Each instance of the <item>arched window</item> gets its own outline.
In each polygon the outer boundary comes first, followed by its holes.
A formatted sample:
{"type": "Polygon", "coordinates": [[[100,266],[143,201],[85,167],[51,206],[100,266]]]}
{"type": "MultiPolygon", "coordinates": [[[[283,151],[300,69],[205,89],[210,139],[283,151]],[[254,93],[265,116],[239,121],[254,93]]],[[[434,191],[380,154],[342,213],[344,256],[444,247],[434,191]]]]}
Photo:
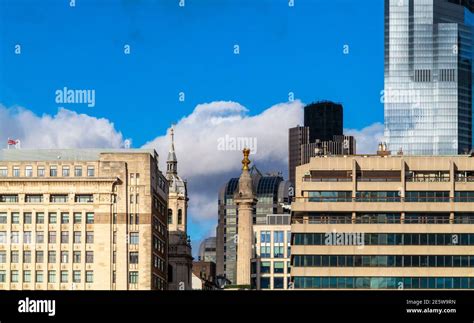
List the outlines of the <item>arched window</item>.
{"type": "Polygon", "coordinates": [[[181,225],[182,223],[182,209],[179,209],[178,212],[178,224],[181,225]]]}
{"type": "Polygon", "coordinates": [[[168,224],[172,224],[172,213],[173,213],[171,209],[168,209],[168,224]]]}

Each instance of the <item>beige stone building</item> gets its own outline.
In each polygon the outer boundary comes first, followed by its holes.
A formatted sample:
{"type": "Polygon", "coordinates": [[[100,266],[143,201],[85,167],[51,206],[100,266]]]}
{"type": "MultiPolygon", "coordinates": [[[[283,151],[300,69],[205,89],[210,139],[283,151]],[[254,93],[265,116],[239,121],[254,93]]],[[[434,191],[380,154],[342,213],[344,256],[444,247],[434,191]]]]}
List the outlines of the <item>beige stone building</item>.
{"type": "Polygon", "coordinates": [[[171,145],[168,156],[167,165],[167,172],[166,176],[169,184],[168,207],[169,252],[168,255],[169,264],[168,271],[168,288],[171,290],[192,290],[192,265],[193,261],[190,238],[187,233],[187,211],[188,205],[187,182],[178,175],[177,163],[178,163],[175,151],[174,142],[174,130],[172,127],[171,132],[171,145]]]}
{"type": "Polygon", "coordinates": [[[158,154],[153,150],[138,150],[134,149],[118,150],[92,149],[58,150],[11,150],[0,150],[0,289],[5,290],[154,290],[167,288],[167,221],[166,216],[168,192],[168,182],[158,168],[158,154]]]}
{"type": "Polygon", "coordinates": [[[296,175],[296,200],[292,205],[292,266],[291,275],[295,289],[474,289],[474,157],[466,155],[458,156],[393,156],[382,150],[378,156],[314,157],[310,162],[297,168],[296,175]]]}

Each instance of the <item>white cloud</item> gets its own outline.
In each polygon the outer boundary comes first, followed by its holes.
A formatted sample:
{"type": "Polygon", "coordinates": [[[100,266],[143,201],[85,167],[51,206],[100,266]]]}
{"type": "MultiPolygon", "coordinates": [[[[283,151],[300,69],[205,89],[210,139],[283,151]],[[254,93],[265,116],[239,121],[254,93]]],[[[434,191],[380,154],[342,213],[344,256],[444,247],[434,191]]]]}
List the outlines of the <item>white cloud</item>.
{"type": "Polygon", "coordinates": [[[0,141],[1,145],[6,145],[7,138],[20,139],[22,148],[117,148],[123,146],[123,135],[115,129],[113,123],[106,119],[92,117],[85,114],[81,114],[65,109],[59,109],[56,115],[52,116],[46,114],[39,116],[27,109],[20,107],[7,108],[0,104],[0,141]]]}
{"type": "MultiPolygon", "coordinates": [[[[256,141],[256,153],[251,155],[252,163],[257,165],[261,171],[278,171],[287,172],[288,149],[288,128],[295,126],[303,121],[303,104],[299,101],[277,104],[254,116],[250,116],[247,109],[238,103],[220,101],[197,105],[191,114],[181,119],[175,126],[175,145],[178,161],[178,170],[181,176],[187,179],[189,184],[190,206],[190,212],[195,222],[217,219],[217,200],[219,189],[231,177],[239,176],[241,167],[242,154],[240,150],[219,150],[219,142],[227,137],[236,139],[244,137],[256,141]]],[[[145,145],[156,149],[161,157],[161,167],[164,167],[170,142],[169,129],[167,135],[158,137],[145,145]]]]}
{"type": "Polygon", "coordinates": [[[344,132],[347,135],[353,135],[356,139],[356,149],[357,154],[373,154],[376,152],[378,143],[383,141],[384,133],[384,125],[381,123],[375,123],[360,130],[354,129],[345,129],[344,132]]]}

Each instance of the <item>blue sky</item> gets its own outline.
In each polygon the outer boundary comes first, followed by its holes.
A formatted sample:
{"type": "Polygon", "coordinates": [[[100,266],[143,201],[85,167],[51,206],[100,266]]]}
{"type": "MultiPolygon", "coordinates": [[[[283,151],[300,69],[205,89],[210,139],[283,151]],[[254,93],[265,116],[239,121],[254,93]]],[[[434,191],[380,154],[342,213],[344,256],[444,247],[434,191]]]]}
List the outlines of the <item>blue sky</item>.
{"type": "MultiPolygon", "coordinates": [[[[68,0],[0,0],[0,103],[6,107],[21,106],[38,115],[57,113],[59,106],[55,101],[55,91],[64,87],[72,89],[95,89],[96,105],[92,108],[85,105],[60,105],[65,108],[99,118],[107,118],[125,137],[133,139],[133,146],[138,147],[164,133],[171,124],[192,113],[196,105],[220,100],[237,102],[249,109],[248,115],[257,115],[272,105],[288,101],[288,92],[295,92],[295,97],[306,103],[321,99],[328,99],[344,103],[345,128],[360,129],[383,120],[383,106],[380,102],[380,92],[383,88],[383,0],[295,0],[295,7],[288,7],[288,0],[186,0],[185,7],[178,7],[179,0],[76,0],[76,7],[70,7],[68,0]],[[126,43],[132,47],[130,55],[123,54],[126,43]],[[240,55],[233,54],[235,44],[240,45],[240,55]],[[15,55],[16,44],[21,44],[21,55],[15,55]],[[186,94],[184,102],[179,101],[179,92],[186,94]],[[349,54],[343,54],[344,45],[349,45],[349,54]]],[[[200,239],[210,228],[194,227],[191,221],[190,233],[200,239]]]]}

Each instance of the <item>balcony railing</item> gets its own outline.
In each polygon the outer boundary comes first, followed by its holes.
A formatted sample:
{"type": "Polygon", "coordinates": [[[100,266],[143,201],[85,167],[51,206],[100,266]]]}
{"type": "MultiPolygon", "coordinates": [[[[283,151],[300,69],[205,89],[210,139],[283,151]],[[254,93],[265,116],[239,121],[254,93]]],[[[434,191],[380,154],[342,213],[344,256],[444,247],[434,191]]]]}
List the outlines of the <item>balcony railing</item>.
{"type": "Polygon", "coordinates": [[[352,178],[319,178],[303,177],[303,182],[351,182],[352,180],[352,178]]]}

